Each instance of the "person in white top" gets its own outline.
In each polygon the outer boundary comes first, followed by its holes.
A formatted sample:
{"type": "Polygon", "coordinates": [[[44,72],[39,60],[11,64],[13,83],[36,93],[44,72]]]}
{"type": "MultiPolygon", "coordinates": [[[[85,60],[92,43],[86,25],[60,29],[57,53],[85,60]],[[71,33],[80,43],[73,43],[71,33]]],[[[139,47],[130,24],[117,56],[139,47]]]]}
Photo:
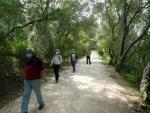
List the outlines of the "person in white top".
{"type": "Polygon", "coordinates": [[[60,54],[60,50],[58,49],[56,49],[55,54],[53,57],[51,62],[51,66],[53,66],[53,68],[55,76],[56,83],[58,83],[59,77],[60,75],[59,74],[60,66],[62,62],[62,56],[60,54]]]}

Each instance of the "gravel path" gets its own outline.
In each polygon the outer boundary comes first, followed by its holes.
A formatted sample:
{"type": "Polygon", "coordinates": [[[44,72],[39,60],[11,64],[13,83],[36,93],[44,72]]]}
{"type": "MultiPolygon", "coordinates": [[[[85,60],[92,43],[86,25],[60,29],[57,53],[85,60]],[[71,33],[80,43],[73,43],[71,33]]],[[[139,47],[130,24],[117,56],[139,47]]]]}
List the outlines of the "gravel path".
{"type": "MultiPolygon", "coordinates": [[[[123,92],[126,92],[126,88],[118,84],[115,79],[110,76],[112,74],[108,69],[108,67],[103,64],[100,57],[99,56],[96,52],[92,52],[92,65],[89,65],[85,64],[85,58],[81,59],[77,66],[77,72],[73,74],[72,71],[71,67],[65,67],[64,71],[60,72],[61,77],[59,83],[55,84],[54,78],[53,78],[47,82],[47,83],[42,86],[42,90],[43,96],[45,100],[46,105],[44,109],[40,111],[37,109],[38,105],[36,101],[35,95],[33,93],[30,103],[29,107],[30,105],[29,113],[131,113],[131,111],[128,106],[128,100],[126,94],[123,92]]],[[[20,109],[20,106],[22,97],[20,97],[6,106],[0,110],[0,113],[19,113],[20,109]]]]}

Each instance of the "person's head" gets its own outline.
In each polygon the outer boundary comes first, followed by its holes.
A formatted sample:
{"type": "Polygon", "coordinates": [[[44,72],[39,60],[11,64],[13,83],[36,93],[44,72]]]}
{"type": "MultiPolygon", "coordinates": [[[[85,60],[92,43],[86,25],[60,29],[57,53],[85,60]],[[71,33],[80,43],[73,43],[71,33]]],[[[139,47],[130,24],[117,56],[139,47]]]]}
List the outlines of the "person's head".
{"type": "Polygon", "coordinates": [[[33,48],[27,48],[26,51],[26,57],[28,58],[32,58],[35,54],[35,52],[33,48]]]}
{"type": "Polygon", "coordinates": [[[75,49],[72,49],[72,53],[75,53],[75,49]]]}
{"type": "Polygon", "coordinates": [[[56,55],[60,54],[60,50],[58,49],[56,49],[55,52],[56,55]]]}

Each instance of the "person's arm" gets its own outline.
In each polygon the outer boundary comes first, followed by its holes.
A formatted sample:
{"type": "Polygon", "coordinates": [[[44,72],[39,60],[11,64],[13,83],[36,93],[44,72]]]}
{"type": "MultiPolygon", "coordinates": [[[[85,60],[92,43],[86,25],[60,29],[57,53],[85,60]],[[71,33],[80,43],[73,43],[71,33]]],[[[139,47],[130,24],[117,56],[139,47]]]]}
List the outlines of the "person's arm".
{"type": "Polygon", "coordinates": [[[42,66],[43,64],[42,59],[38,58],[37,60],[33,62],[33,66],[34,65],[42,66]]]}
{"type": "Polygon", "coordinates": [[[41,70],[44,70],[43,61],[41,60],[43,59],[39,60],[39,65],[41,66],[41,70]]]}
{"type": "Polygon", "coordinates": [[[76,59],[78,59],[78,55],[76,53],[76,59]]]}
{"type": "Polygon", "coordinates": [[[43,64],[43,62],[41,58],[40,57],[36,57],[33,61],[32,65],[35,66],[41,67],[40,68],[42,71],[44,69],[43,64]]]}
{"type": "Polygon", "coordinates": [[[60,54],[60,63],[62,63],[62,56],[60,54]]]}
{"type": "Polygon", "coordinates": [[[71,62],[72,61],[71,54],[69,57],[69,61],[71,62]]]}
{"type": "Polygon", "coordinates": [[[76,53],[76,58],[77,62],[79,62],[78,55],[76,53]]]}
{"type": "Polygon", "coordinates": [[[36,60],[38,61],[35,62],[35,66],[38,66],[38,69],[42,71],[41,72],[40,77],[41,75],[41,80],[44,80],[44,75],[43,71],[44,69],[43,60],[40,58],[38,56],[36,60]]]}
{"type": "Polygon", "coordinates": [[[71,61],[71,56],[69,56],[68,59],[68,61],[71,61]]]}
{"type": "Polygon", "coordinates": [[[50,64],[52,67],[53,63],[54,56],[51,61],[51,64],[50,64]]]}

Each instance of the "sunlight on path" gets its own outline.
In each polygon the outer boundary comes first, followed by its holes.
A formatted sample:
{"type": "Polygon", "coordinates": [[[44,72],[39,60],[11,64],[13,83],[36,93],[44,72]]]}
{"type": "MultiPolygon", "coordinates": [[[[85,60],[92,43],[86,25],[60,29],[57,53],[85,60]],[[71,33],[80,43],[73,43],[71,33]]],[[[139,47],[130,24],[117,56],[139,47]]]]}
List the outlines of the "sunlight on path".
{"type": "MultiPolygon", "coordinates": [[[[86,60],[85,58],[81,59],[77,65],[77,72],[73,74],[71,70],[72,70],[71,67],[67,67],[64,71],[61,72],[61,78],[58,84],[55,84],[55,82],[54,78],[53,78],[45,84],[42,88],[43,98],[44,96],[46,105],[44,109],[40,111],[36,108],[38,107],[36,100],[35,95],[32,96],[30,103],[30,109],[29,113],[131,113],[131,112],[128,106],[128,100],[124,94],[122,92],[126,92],[126,88],[123,87],[117,83],[114,79],[110,77],[110,71],[108,71],[108,67],[105,66],[102,62],[101,57],[95,52],[97,51],[93,51],[91,57],[92,65],[88,65],[86,64],[86,60]]],[[[20,109],[21,99],[22,97],[15,100],[17,101],[12,102],[0,110],[0,113],[19,113],[20,109]]]]}

